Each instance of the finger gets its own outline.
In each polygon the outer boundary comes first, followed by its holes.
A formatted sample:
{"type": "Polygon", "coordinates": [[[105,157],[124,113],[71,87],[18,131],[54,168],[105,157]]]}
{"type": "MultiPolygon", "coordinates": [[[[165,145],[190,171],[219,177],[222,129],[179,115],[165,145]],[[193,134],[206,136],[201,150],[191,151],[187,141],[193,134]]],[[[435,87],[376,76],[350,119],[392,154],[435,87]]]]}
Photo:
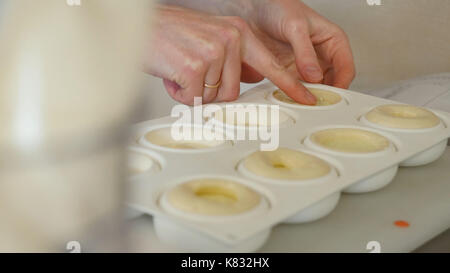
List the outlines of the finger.
{"type": "Polygon", "coordinates": [[[204,103],[208,103],[212,102],[216,99],[218,92],[218,88],[205,87],[203,93],[202,98],[202,102],[204,103]]]}
{"type": "Polygon", "coordinates": [[[209,65],[208,69],[205,76],[204,82],[203,103],[208,103],[214,101],[218,93],[218,87],[207,87],[205,85],[214,86],[220,82],[225,59],[225,49],[223,45],[215,41],[213,42],[209,41],[204,44],[208,44],[203,51],[203,57],[209,65]]]}
{"type": "Polygon", "coordinates": [[[174,98],[175,95],[181,88],[182,90],[181,86],[176,83],[176,82],[168,80],[169,79],[163,79],[163,83],[166,90],[171,97],[174,98]]]}
{"type": "Polygon", "coordinates": [[[264,78],[264,76],[263,76],[257,72],[257,71],[247,64],[246,63],[242,63],[241,68],[241,82],[252,83],[256,83],[262,81],[264,78]]]}
{"type": "Polygon", "coordinates": [[[167,79],[163,79],[163,81],[165,88],[169,95],[171,97],[175,100],[184,104],[190,105],[194,105],[194,101],[195,97],[199,97],[202,98],[203,94],[203,87],[198,84],[194,84],[195,80],[190,83],[188,82],[186,87],[182,87],[177,83],[173,81],[167,79]]]}
{"type": "Polygon", "coordinates": [[[319,64],[318,58],[311,40],[308,29],[307,22],[299,21],[290,24],[287,28],[285,36],[291,45],[294,52],[297,69],[300,74],[306,81],[311,82],[317,83],[323,80],[323,73],[319,64]]]}
{"type": "Polygon", "coordinates": [[[159,54],[154,50],[150,50],[146,51],[146,60],[144,70],[147,73],[152,75],[163,79],[163,84],[167,92],[171,98],[179,102],[184,103],[181,99],[181,92],[185,87],[186,81],[182,80],[182,78],[177,76],[181,74],[176,72],[178,66],[176,58],[184,56],[177,50],[170,45],[172,44],[166,44],[165,48],[169,48],[174,54],[175,58],[172,58],[167,54],[163,52],[159,54]]]}
{"type": "Polygon", "coordinates": [[[181,69],[180,73],[180,77],[184,83],[183,88],[176,93],[179,99],[182,103],[190,105],[194,105],[194,101],[195,97],[203,98],[204,86],[204,80],[206,76],[207,70],[204,60],[199,58],[195,61],[190,61],[181,69]]]}
{"type": "Polygon", "coordinates": [[[335,77],[335,72],[333,68],[330,68],[325,71],[323,83],[326,85],[333,85],[335,77]]]}
{"type": "Polygon", "coordinates": [[[241,60],[240,45],[241,43],[239,30],[235,28],[228,28],[223,34],[222,38],[226,44],[226,50],[222,76],[222,83],[218,89],[218,94],[215,101],[234,101],[239,97],[240,91],[241,60]]]}
{"type": "Polygon", "coordinates": [[[170,54],[160,53],[149,53],[148,57],[151,61],[146,63],[145,72],[164,79],[163,82],[168,94],[175,100],[185,104],[193,105],[195,96],[202,97],[203,89],[203,83],[206,72],[204,61],[199,57],[192,56],[181,50],[172,47],[173,50],[169,50],[164,52],[171,52],[170,54]]]}
{"type": "Polygon", "coordinates": [[[246,37],[243,41],[243,60],[248,64],[253,67],[256,71],[270,80],[281,89],[290,97],[299,103],[312,105],[316,103],[316,98],[301,84],[299,80],[288,71],[285,67],[281,66],[275,56],[255,37],[251,31],[247,31],[246,37]]]}
{"type": "MultiPolygon", "coordinates": [[[[217,84],[221,81],[221,76],[224,63],[224,57],[222,52],[222,56],[211,63],[207,72],[205,76],[204,85],[206,84],[212,86],[213,86],[217,84]]],[[[217,96],[218,92],[218,87],[208,87],[204,86],[203,97],[203,103],[208,103],[214,101],[217,96]]]]}
{"type": "Polygon", "coordinates": [[[337,87],[344,88],[348,88],[355,76],[355,68],[352,53],[349,44],[346,42],[342,42],[341,46],[336,52],[332,60],[333,65],[334,75],[332,85],[337,87]]]}

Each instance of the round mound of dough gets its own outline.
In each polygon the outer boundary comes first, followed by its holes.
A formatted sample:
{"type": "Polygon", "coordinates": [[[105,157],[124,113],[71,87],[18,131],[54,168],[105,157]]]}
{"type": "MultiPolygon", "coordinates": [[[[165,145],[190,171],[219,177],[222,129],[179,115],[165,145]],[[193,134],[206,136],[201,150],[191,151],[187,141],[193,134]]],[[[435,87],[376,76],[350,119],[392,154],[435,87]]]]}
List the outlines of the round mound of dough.
{"type": "MultiPolygon", "coordinates": [[[[324,90],[315,88],[308,88],[308,89],[316,98],[316,104],[313,106],[326,106],[333,105],[339,103],[342,99],[342,97],[338,94],[334,92],[324,90]]],[[[281,90],[277,90],[273,92],[273,97],[282,102],[283,102],[291,104],[299,104],[299,103],[295,101],[288,96],[282,91],[281,90]]]]}
{"type": "Polygon", "coordinates": [[[379,134],[370,131],[352,128],[334,128],[332,129],[326,129],[314,133],[310,136],[310,140],[314,143],[322,147],[335,151],[347,153],[372,153],[381,151],[387,149],[391,142],[385,137],[379,134]]]}
{"type": "Polygon", "coordinates": [[[272,117],[272,113],[270,105],[244,105],[240,106],[227,106],[218,111],[214,112],[214,119],[226,124],[237,126],[252,127],[277,125],[282,124],[291,120],[290,116],[282,111],[278,111],[278,119],[272,117]],[[264,107],[264,111],[259,107],[264,107]],[[263,114],[265,117],[259,116],[263,114]],[[271,119],[274,118],[274,121],[271,119]]]}
{"type": "Polygon", "coordinates": [[[146,155],[141,153],[135,152],[129,151],[131,152],[128,152],[127,162],[127,166],[128,174],[130,175],[134,175],[139,174],[145,172],[149,170],[153,167],[155,163],[153,159],[146,155]]]}
{"type": "MultiPolygon", "coordinates": [[[[171,132],[171,128],[169,127],[164,128],[153,130],[145,134],[145,139],[151,143],[159,146],[176,149],[203,149],[210,148],[224,144],[224,141],[216,140],[200,140],[194,139],[194,131],[197,130],[201,131],[200,127],[191,129],[191,135],[186,140],[182,139],[183,140],[177,140],[172,137],[171,132]]],[[[198,135],[202,135],[202,132],[198,132],[198,135]]]]}
{"type": "Polygon", "coordinates": [[[248,187],[239,183],[228,180],[220,179],[206,179],[198,179],[177,185],[167,193],[167,200],[173,207],[179,210],[190,213],[204,215],[230,215],[239,214],[250,210],[258,206],[261,201],[261,195],[248,187]]]}
{"type": "Polygon", "coordinates": [[[244,167],[249,171],[257,175],[273,179],[292,180],[307,180],[322,177],[330,173],[331,169],[330,165],[322,159],[312,155],[298,151],[285,148],[280,148],[274,151],[261,151],[255,152],[243,160],[244,167]]]}
{"type": "Polygon", "coordinates": [[[410,105],[394,104],[390,104],[388,105],[382,105],[375,108],[366,114],[365,117],[368,121],[382,126],[391,128],[408,129],[418,129],[431,128],[437,126],[440,122],[440,120],[435,114],[428,110],[423,108],[410,105]]]}

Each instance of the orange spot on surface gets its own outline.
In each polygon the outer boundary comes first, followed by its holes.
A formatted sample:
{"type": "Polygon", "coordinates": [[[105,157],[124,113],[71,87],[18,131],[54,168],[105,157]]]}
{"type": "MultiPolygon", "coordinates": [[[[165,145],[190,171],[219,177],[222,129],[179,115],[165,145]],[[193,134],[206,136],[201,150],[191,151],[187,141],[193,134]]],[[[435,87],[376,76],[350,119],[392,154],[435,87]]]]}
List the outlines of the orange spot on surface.
{"type": "Polygon", "coordinates": [[[398,220],[394,222],[394,225],[398,227],[405,228],[409,227],[410,226],[409,222],[402,220],[398,220]]]}

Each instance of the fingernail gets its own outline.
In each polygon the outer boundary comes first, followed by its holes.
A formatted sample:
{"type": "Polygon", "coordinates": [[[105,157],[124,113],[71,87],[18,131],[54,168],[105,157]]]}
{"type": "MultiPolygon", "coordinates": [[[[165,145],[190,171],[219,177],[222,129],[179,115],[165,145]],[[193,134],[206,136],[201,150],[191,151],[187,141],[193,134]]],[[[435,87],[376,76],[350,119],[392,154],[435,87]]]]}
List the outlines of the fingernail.
{"type": "Polygon", "coordinates": [[[321,70],[318,67],[314,66],[307,66],[304,71],[308,80],[313,81],[319,81],[323,79],[323,75],[321,70]]]}

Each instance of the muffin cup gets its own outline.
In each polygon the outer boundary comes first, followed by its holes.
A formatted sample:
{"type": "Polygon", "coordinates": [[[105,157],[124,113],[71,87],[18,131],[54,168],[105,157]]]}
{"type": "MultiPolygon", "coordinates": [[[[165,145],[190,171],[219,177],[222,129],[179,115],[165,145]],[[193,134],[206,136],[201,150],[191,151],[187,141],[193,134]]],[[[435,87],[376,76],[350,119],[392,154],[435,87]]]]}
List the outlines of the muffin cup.
{"type": "MultiPolygon", "coordinates": [[[[338,178],[338,173],[335,166],[324,159],[310,152],[304,152],[316,156],[328,163],[332,170],[327,175],[313,179],[303,180],[287,180],[270,178],[258,175],[248,170],[244,165],[243,159],[237,166],[237,171],[244,176],[256,181],[260,181],[266,183],[288,187],[303,187],[321,184],[333,181],[338,178]]],[[[324,217],[330,213],[336,206],[340,198],[340,191],[333,194],[304,209],[282,222],[285,223],[302,223],[314,221],[324,217]]]]}
{"type": "MultiPolygon", "coordinates": [[[[323,153],[333,155],[349,158],[353,158],[358,161],[362,158],[375,158],[389,155],[395,152],[395,148],[392,139],[377,131],[369,128],[354,127],[348,126],[350,127],[326,127],[316,130],[307,136],[304,142],[305,145],[310,148],[323,153]],[[309,137],[316,132],[327,129],[336,129],[343,128],[358,129],[376,133],[386,137],[389,141],[389,146],[385,149],[377,152],[367,153],[349,153],[331,150],[315,143],[309,137]]],[[[345,188],[342,192],[349,193],[364,193],[378,190],[389,184],[394,178],[398,169],[398,164],[395,165],[361,180],[345,188]]]]}
{"type": "Polygon", "coordinates": [[[316,106],[308,105],[296,104],[285,102],[279,100],[274,96],[274,92],[278,91],[279,90],[273,91],[272,91],[268,94],[267,98],[270,102],[278,104],[285,107],[295,108],[299,109],[318,110],[329,110],[348,105],[347,104],[347,101],[345,97],[339,93],[334,91],[329,90],[325,88],[316,88],[318,89],[322,89],[322,90],[334,93],[340,96],[341,100],[338,102],[334,104],[321,106],[316,106]]]}
{"type": "Polygon", "coordinates": [[[138,210],[136,210],[130,207],[126,206],[125,208],[124,215],[124,219],[127,220],[131,220],[139,217],[146,214],[138,210]]]}
{"type": "Polygon", "coordinates": [[[291,217],[290,217],[282,222],[288,224],[292,224],[305,223],[315,221],[326,216],[332,212],[336,207],[340,198],[341,192],[337,192],[319,201],[297,213],[291,217]]]}
{"type": "MultiPolygon", "coordinates": [[[[442,141],[423,151],[422,151],[400,163],[400,166],[405,167],[419,166],[428,164],[440,158],[441,155],[445,152],[447,144],[447,139],[442,141]]],[[[364,115],[359,120],[364,124],[378,129],[407,134],[429,134],[434,132],[439,131],[445,128],[445,126],[442,120],[437,126],[431,128],[417,129],[405,129],[385,127],[367,120],[364,115]]]]}
{"type": "Polygon", "coordinates": [[[380,189],[388,185],[394,178],[398,170],[398,165],[395,165],[387,169],[379,172],[354,184],[351,185],[343,190],[343,192],[348,193],[363,193],[375,191],[380,189]]]}
{"type": "MultiPolygon", "coordinates": [[[[161,170],[161,163],[163,160],[159,155],[150,150],[146,149],[142,147],[133,145],[128,147],[128,152],[135,153],[142,155],[143,157],[138,160],[147,160],[152,162],[147,169],[141,172],[133,174],[129,174],[128,177],[129,180],[138,179],[142,175],[157,172],[161,170]]],[[[127,220],[133,219],[142,216],[144,213],[131,207],[127,206],[126,205],[124,213],[124,218],[127,220]]],[[[144,162],[144,165],[148,163],[144,162]]]]}
{"type": "MultiPolygon", "coordinates": [[[[318,178],[302,180],[291,180],[277,179],[258,175],[248,170],[244,165],[244,160],[240,161],[237,166],[237,171],[244,176],[256,181],[260,181],[266,183],[277,185],[290,186],[294,187],[309,186],[316,184],[329,182],[339,177],[335,167],[326,160],[325,160],[320,157],[319,158],[325,161],[330,165],[331,169],[328,174],[318,178]]],[[[309,152],[304,152],[306,153],[316,156],[315,154],[309,152]]],[[[299,151],[303,152],[305,151],[300,150],[299,151]]]]}
{"type": "MultiPolygon", "coordinates": [[[[216,119],[213,115],[212,119],[212,123],[216,126],[220,126],[218,127],[223,128],[226,130],[238,130],[242,131],[251,130],[257,130],[262,127],[263,128],[270,128],[272,125],[268,124],[248,125],[230,124],[223,121],[216,119]]],[[[281,128],[292,126],[296,121],[296,114],[288,109],[284,109],[280,106],[279,112],[286,116],[286,120],[273,125],[274,127],[281,128]]],[[[236,106],[241,106],[246,107],[250,105],[259,106],[265,106],[270,107],[274,105],[268,104],[253,104],[246,103],[242,104],[236,104],[236,106]]],[[[228,105],[221,107],[222,111],[225,109],[234,107],[233,103],[228,105]]],[[[259,120],[259,115],[258,118],[259,120]]]]}
{"type": "Polygon", "coordinates": [[[218,253],[239,252],[254,252],[263,246],[269,237],[271,229],[264,230],[234,245],[225,244],[203,233],[193,230],[165,217],[156,216],[153,221],[154,227],[158,238],[163,242],[174,247],[183,252],[214,252],[218,253]]]}
{"type": "Polygon", "coordinates": [[[400,163],[400,166],[405,167],[409,167],[425,165],[430,163],[440,158],[447,148],[447,145],[448,139],[446,139],[442,141],[429,148],[424,151],[419,153],[404,161],[400,163]]]}
{"type": "MultiPolygon", "coordinates": [[[[181,224],[174,220],[167,217],[154,216],[154,224],[157,236],[162,241],[182,251],[193,252],[252,252],[258,250],[266,241],[271,233],[271,228],[265,229],[257,234],[235,244],[226,244],[215,239],[206,234],[195,231],[181,224]]],[[[270,206],[269,201],[263,193],[255,189],[260,195],[261,199],[258,205],[248,211],[242,213],[231,215],[204,215],[187,212],[178,209],[172,206],[167,197],[168,189],[163,193],[159,200],[159,207],[168,214],[175,218],[197,222],[205,224],[211,223],[230,222],[239,222],[239,219],[255,217],[259,217],[270,210],[270,206]]],[[[230,181],[240,183],[239,179],[230,179],[230,181]]],[[[212,178],[220,178],[215,176],[209,176],[212,178]]],[[[175,184],[176,186],[185,182],[175,184]]]]}
{"type": "MultiPolygon", "coordinates": [[[[223,140],[214,140],[215,143],[209,147],[199,148],[191,148],[193,149],[185,148],[187,149],[181,148],[176,148],[168,147],[156,144],[148,140],[146,137],[147,134],[153,131],[162,130],[169,130],[172,124],[164,124],[162,125],[152,126],[141,136],[139,140],[139,144],[152,149],[168,152],[183,153],[196,153],[213,152],[225,148],[233,146],[233,142],[225,139],[223,140]]],[[[200,125],[194,124],[196,125],[185,125],[192,128],[194,131],[204,129],[200,125]]],[[[201,144],[201,140],[195,140],[195,142],[201,144]]],[[[176,139],[172,141],[176,144],[176,139]]]]}
{"type": "Polygon", "coordinates": [[[129,146],[128,148],[128,152],[131,153],[135,153],[143,156],[137,160],[142,162],[137,162],[140,166],[147,165],[149,166],[146,169],[135,174],[130,174],[129,177],[132,178],[148,172],[153,173],[161,170],[161,160],[159,155],[149,150],[142,147],[136,146],[129,146]]]}

